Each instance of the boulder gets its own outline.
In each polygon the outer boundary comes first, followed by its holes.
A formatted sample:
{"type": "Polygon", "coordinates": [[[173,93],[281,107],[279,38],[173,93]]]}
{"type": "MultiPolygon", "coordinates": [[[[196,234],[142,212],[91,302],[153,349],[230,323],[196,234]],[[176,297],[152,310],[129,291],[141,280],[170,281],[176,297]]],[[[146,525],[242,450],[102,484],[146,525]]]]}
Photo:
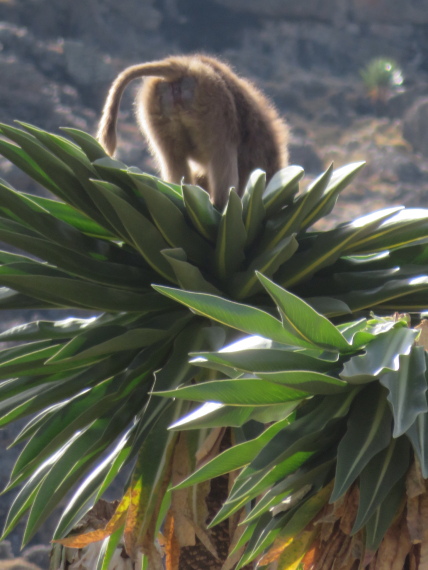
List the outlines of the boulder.
{"type": "Polygon", "coordinates": [[[349,3],[350,10],[354,19],[361,22],[376,22],[401,24],[405,21],[419,25],[428,23],[428,7],[425,0],[352,0],[349,3]]]}
{"type": "Polygon", "coordinates": [[[412,146],[414,150],[428,156],[428,96],[417,100],[405,114],[403,121],[403,136],[412,146]]]}
{"type": "MultiPolygon", "coordinates": [[[[14,558],[11,541],[5,540],[1,542],[0,543],[0,560],[9,560],[14,558]]],[[[3,563],[0,563],[0,568],[2,564],[3,563]]]]}

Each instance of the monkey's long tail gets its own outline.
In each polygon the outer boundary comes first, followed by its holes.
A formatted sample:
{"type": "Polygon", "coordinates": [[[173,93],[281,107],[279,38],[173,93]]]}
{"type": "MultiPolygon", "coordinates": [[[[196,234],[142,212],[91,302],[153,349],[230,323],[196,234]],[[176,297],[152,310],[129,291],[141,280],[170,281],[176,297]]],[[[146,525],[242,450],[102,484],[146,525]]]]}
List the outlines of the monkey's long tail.
{"type": "Polygon", "coordinates": [[[136,65],[129,67],[119,74],[111,86],[102,114],[98,129],[97,138],[100,143],[105,149],[109,155],[113,154],[116,147],[116,123],[121,99],[125,89],[130,82],[138,78],[146,76],[156,76],[168,79],[173,79],[182,73],[182,66],[169,61],[154,62],[136,65]]]}

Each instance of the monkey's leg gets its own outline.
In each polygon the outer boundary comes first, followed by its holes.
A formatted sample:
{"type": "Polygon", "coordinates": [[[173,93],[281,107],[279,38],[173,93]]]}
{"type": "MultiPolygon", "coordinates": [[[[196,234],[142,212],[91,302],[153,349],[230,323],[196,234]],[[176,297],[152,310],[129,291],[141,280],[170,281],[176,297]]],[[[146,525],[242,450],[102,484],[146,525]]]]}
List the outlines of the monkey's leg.
{"type": "Polygon", "coordinates": [[[237,156],[237,149],[236,145],[224,143],[224,141],[220,141],[215,145],[207,167],[209,188],[212,202],[217,208],[222,209],[227,201],[230,188],[233,186],[238,193],[239,185],[238,163],[237,156]]]}
{"type": "Polygon", "coordinates": [[[161,177],[168,182],[179,184],[184,180],[185,183],[192,183],[192,179],[190,167],[186,155],[181,152],[179,148],[172,148],[166,145],[162,149],[160,155],[161,177]]]}

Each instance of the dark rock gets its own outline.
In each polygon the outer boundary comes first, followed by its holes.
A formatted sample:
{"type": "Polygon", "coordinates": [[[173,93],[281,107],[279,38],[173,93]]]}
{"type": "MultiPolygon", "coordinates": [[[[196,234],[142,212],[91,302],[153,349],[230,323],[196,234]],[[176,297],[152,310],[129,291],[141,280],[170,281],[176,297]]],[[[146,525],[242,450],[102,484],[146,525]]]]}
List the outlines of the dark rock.
{"type": "Polygon", "coordinates": [[[261,2],[258,0],[214,0],[222,5],[240,12],[251,12],[259,15],[291,18],[296,19],[313,19],[323,21],[331,21],[338,4],[336,0],[307,0],[303,3],[292,0],[265,0],[261,2]]]}
{"type": "Polygon", "coordinates": [[[355,20],[363,22],[372,22],[393,23],[400,24],[404,22],[411,22],[417,24],[428,24],[428,8],[427,3],[423,0],[352,0],[351,5],[352,16],[355,20]]]}
{"type": "Polygon", "coordinates": [[[312,173],[319,174],[323,169],[323,163],[314,146],[310,141],[293,141],[290,146],[289,149],[290,154],[289,163],[302,166],[307,173],[312,173]]]}
{"type": "Polygon", "coordinates": [[[400,182],[409,183],[416,183],[422,180],[423,174],[421,170],[418,165],[410,161],[399,163],[395,168],[395,172],[400,182]]]}
{"type": "Polygon", "coordinates": [[[22,557],[29,562],[34,564],[44,569],[49,567],[49,560],[50,556],[51,546],[45,545],[36,545],[23,550],[22,557]]]}
{"type": "Polygon", "coordinates": [[[85,86],[100,83],[106,83],[110,81],[115,77],[116,73],[112,67],[108,58],[83,42],[67,40],[63,44],[63,51],[66,69],[71,79],[72,84],[83,85],[85,86]]]}
{"type": "Polygon", "coordinates": [[[404,115],[410,108],[418,97],[418,94],[416,90],[408,90],[404,89],[390,96],[385,105],[385,114],[392,118],[402,118],[404,115]]]}
{"type": "Polygon", "coordinates": [[[412,146],[414,150],[428,156],[428,97],[417,100],[411,108],[406,113],[403,120],[403,136],[412,146]]]}
{"type": "MultiPolygon", "coordinates": [[[[11,559],[14,557],[11,542],[7,540],[0,542],[0,560],[11,559]]],[[[1,568],[1,563],[0,566],[1,568]]]]}
{"type": "Polygon", "coordinates": [[[66,72],[69,78],[70,83],[77,86],[84,103],[93,108],[99,108],[102,104],[105,98],[109,86],[117,74],[117,71],[111,63],[111,59],[83,42],[67,40],[63,45],[63,49],[66,72]]]}
{"type": "Polygon", "coordinates": [[[5,121],[18,117],[22,120],[29,121],[34,120],[34,117],[46,115],[52,115],[54,105],[54,101],[52,95],[51,86],[46,80],[44,76],[37,71],[33,65],[20,62],[15,57],[4,57],[0,56],[0,75],[2,78],[2,88],[0,91],[0,120],[5,121]]]}

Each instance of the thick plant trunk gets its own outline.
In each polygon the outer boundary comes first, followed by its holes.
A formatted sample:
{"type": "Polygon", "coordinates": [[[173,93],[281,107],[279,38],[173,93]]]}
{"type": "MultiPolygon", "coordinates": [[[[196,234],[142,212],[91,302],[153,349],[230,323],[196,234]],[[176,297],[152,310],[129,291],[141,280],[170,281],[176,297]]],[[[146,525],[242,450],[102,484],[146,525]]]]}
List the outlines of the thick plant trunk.
{"type": "Polygon", "coordinates": [[[327,507],[314,523],[314,527],[318,529],[317,539],[301,563],[304,570],[381,570],[426,570],[428,566],[428,483],[422,476],[418,463],[415,462],[410,469],[406,479],[406,486],[401,506],[375,552],[365,549],[365,538],[362,532],[351,533],[358,507],[359,492],[357,484],[338,502],[327,507]]]}
{"type": "MultiPolygon", "coordinates": [[[[219,557],[217,560],[205,547],[197,537],[196,540],[196,546],[191,546],[183,547],[180,552],[180,557],[179,570],[220,570],[228,554],[230,542],[229,525],[229,521],[225,520],[209,531],[210,537],[219,557]]],[[[207,523],[211,520],[221,507],[227,497],[228,485],[228,476],[222,476],[211,481],[211,490],[206,499],[209,516],[207,523]]]]}

